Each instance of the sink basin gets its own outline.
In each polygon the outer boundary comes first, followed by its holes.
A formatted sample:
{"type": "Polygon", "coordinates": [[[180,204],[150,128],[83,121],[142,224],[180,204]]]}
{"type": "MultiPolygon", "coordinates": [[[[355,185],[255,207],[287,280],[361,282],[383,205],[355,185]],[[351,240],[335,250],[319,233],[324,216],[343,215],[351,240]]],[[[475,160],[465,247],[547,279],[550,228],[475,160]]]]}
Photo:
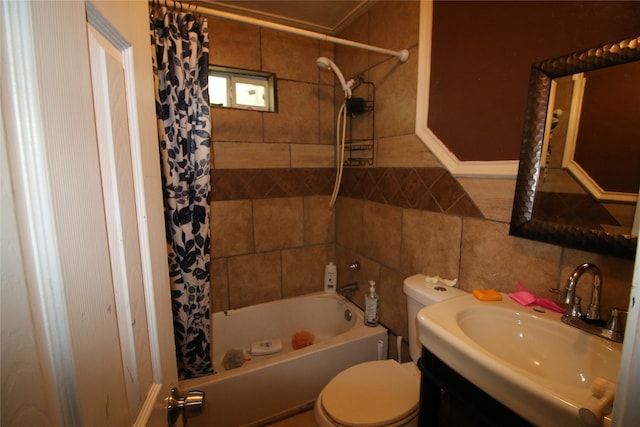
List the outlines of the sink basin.
{"type": "Polygon", "coordinates": [[[593,381],[602,378],[612,383],[616,383],[621,354],[621,344],[608,341],[562,323],[560,314],[531,306],[524,308],[503,294],[503,301],[480,301],[470,294],[426,307],[418,313],[420,342],[445,363],[490,395],[533,424],[551,426],[583,426],[577,410],[594,405],[595,400],[591,391],[593,381]]]}
{"type": "Polygon", "coordinates": [[[559,382],[563,384],[579,387],[590,384],[592,380],[599,376],[614,380],[617,378],[618,364],[612,362],[612,348],[601,339],[594,339],[586,334],[577,334],[565,325],[553,320],[542,318],[539,313],[485,305],[467,308],[460,311],[457,316],[458,325],[463,332],[483,349],[515,367],[546,380],[559,382]]]}

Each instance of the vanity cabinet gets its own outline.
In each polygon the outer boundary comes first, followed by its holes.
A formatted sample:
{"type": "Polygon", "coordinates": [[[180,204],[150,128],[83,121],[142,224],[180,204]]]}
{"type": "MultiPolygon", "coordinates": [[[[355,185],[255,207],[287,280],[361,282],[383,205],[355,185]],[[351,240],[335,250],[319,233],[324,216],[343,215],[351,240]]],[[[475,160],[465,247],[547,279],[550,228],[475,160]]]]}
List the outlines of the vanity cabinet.
{"type": "Polygon", "coordinates": [[[452,369],[423,346],[421,359],[417,362],[421,373],[419,427],[438,427],[453,426],[460,427],[459,422],[453,423],[443,415],[443,392],[450,396],[452,401],[459,401],[465,408],[469,410],[470,426],[484,426],[489,427],[498,426],[521,427],[529,427],[533,425],[490,396],[452,369]]]}

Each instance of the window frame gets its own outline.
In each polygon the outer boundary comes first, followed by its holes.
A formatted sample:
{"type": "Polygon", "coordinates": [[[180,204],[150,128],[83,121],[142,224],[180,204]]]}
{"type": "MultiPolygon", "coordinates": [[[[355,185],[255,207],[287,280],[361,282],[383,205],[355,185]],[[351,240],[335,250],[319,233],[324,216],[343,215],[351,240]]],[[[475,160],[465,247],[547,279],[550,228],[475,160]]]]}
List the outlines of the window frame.
{"type": "Polygon", "coordinates": [[[277,112],[276,91],[276,81],[275,74],[271,73],[247,70],[237,69],[226,67],[210,65],[208,69],[208,75],[227,79],[227,96],[226,105],[214,104],[210,103],[211,107],[240,109],[243,110],[269,112],[277,112]],[[236,83],[240,83],[251,84],[264,87],[264,94],[265,106],[259,106],[241,103],[237,101],[236,83]]]}

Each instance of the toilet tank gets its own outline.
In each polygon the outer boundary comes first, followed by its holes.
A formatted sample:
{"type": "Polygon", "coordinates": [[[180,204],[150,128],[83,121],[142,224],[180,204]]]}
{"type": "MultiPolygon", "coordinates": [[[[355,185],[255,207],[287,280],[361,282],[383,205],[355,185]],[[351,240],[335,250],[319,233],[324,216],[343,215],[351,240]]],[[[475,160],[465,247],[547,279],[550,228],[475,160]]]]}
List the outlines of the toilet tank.
{"type": "Polygon", "coordinates": [[[417,318],[417,314],[419,310],[429,305],[452,298],[468,294],[457,288],[437,283],[427,283],[425,274],[418,274],[409,277],[404,280],[403,290],[407,297],[407,304],[409,340],[409,349],[412,360],[415,362],[420,358],[422,345],[418,340],[417,327],[418,323],[417,318]]]}

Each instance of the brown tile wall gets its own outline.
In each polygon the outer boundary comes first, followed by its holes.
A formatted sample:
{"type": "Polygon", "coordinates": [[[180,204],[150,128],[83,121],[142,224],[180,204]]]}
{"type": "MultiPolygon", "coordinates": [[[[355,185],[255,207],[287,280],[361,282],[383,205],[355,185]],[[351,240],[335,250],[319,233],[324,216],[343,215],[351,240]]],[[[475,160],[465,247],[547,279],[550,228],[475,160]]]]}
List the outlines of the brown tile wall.
{"type": "Polygon", "coordinates": [[[334,258],[334,212],[327,209],[335,172],[333,168],[334,146],[334,73],[320,71],[315,61],[318,56],[333,56],[333,45],[293,35],[216,18],[210,18],[210,64],[275,73],[276,77],[278,112],[272,113],[216,108],[212,108],[212,206],[211,221],[212,243],[212,311],[219,311],[322,290],[324,265],[334,258]]]}
{"type": "Polygon", "coordinates": [[[294,168],[333,168],[334,118],[334,82],[333,73],[320,70],[315,61],[318,56],[333,56],[333,45],[294,35],[211,17],[209,21],[210,39],[210,64],[265,72],[276,73],[276,82],[278,111],[274,113],[220,108],[212,108],[212,129],[213,169],[294,168]]]}
{"type": "MultiPolygon", "coordinates": [[[[336,210],[336,257],[338,268],[338,284],[359,281],[360,291],[351,298],[362,307],[367,280],[375,280],[381,301],[381,321],[397,334],[407,336],[406,308],[402,288],[404,277],[418,273],[459,279],[460,287],[466,290],[493,288],[503,292],[514,291],[518,281],[542,297],[555,297],[548,289],[554,287],[564,288],[567,279],[573,269],[583,262],[593,262],[603,270],[605,281],[602,305],[603,316],[607,317],[611,306],[627,307],[634,264],[626,260],[574,250],[513,237],[508,235],[509,224],[470,217],[459,216],[395,206],[359,199],[339,198],[336,210]],[[358,272],[349,271],[347,266],[355,260],[361,261],[362,269],[358,272]]],[[[591,291],[586,275],[578,292],[587,305],[591,291]]]]}
{"type": "MultiPolygon", "coordinates": [[[[324,264],[332,260],[338,265],[338,284],[358,281],[362,288],[351,298],[362,306],[366,280],[376,280],[381,297],[381,319],[395,334],[407,335],[406,301],[402,291],[403,278],[418,273],[459,279],[462,289],[493,288],[503,291],[513,290],[517,280],[541,296],[551,296],[547,288],[563,286],[572,269],[582,262],[595,262],[604,272],[603,308],[628,305],[633,262],[508,236],[511,199],[503,194],[513,194],[507,182],[453,178],[414,135],[417,76],[419,1],[380,1],[338,36],[393,49],[410,48],[410,59],[402,65],[394,58],[342,46],[334,46],[240,24],[211,19],[210,26],[213,64],[276,72],[278,80],[279,113],[267,113],[214,109],[212,113],[214,166],[212,173],[212,306],[217,311],[322,290],[324,264]],[[315,65],[316,56],[334,57],[346,77],[362,73],[376,84],[375,163],[371,168],[346,168],[340,197],[334,210],[327,210],[333,180],[334,84],[332,73],[320,72],[315,65]],[[483,196],[480,204],[466,193],[461,184],[483,196]],[[351,272],[347,267],[355,259],[363,265],[359,272],[351,272]]],[[[591,297],[587,283],[578,286],[585,302],[591,297]]]]}
{"type": "MultiPolygon", "coordinates": [[[[332,191],[335,169],[216,169],[211,171],[212,193],[212,214],[211,218],[213,270],[212,281],[214,312],[322,290],[323,267],[334,254],[335,233],[334,228],[335,215],[341,211],[328,209],[329,196],[332,191]],[[260,289],[254,292],[255,277],[261,277],[260,289]],[[274,264],[267,275],[263,271],[270,262],[274,264]]],[[[389,206],[476,217],[482,215],[455,179],[443,168],[399,168],[346,168],[344,172],[340,196],[381,203],[389,206]]],[[[400,252],[400,236],[396,239],[363,232],[361,249],[368,249],[370,258],[379,259],[385,264],[399,266],[400,252]]],[[[369,228],[384,229],[399,223],[398,210],[373,210],[367,214],[369,228]],[[389,213],[389,217],[381,216],[380,212],[389,213]]],[[[340,231],[357,237],[363,226],[348,224],[340,231]]],[[[415,243],[414,248],[419,251],[420,245],[415,243]]],[[[374,205],[366,204],[367,209],[374,205]]]]}
{"type": "Polygon", "coordinates": [[[211,226],[212,246],[212,266],[211,291],[213,312],[250,305],[323,290],[324,265],[334,258],[334,213],[328,209],[329,196],[312,196],[215,201],[212,204],[211,226]]]}

